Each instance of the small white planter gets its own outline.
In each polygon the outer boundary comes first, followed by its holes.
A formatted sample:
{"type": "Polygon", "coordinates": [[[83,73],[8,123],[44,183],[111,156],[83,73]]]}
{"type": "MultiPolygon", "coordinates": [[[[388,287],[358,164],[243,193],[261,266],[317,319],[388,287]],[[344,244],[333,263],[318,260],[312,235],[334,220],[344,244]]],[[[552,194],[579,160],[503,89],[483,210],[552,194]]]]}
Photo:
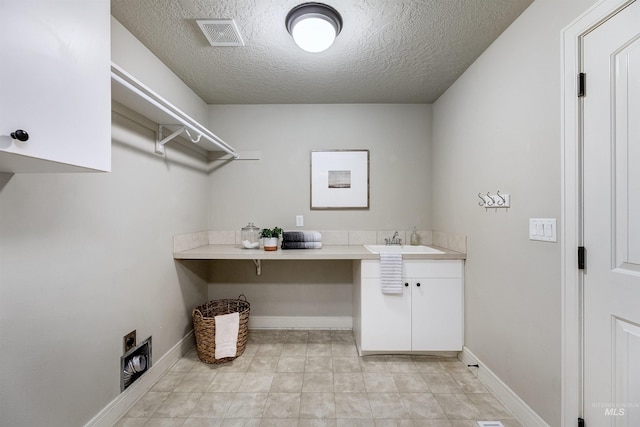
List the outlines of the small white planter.
{"type": "Polygon", "coordinates": [[[265,237],[264,239],[263,237],[263,246],[265,251],[276,251],[278,248],[278,244],[279,238],[275,237],[269,238],[265,237]]]}

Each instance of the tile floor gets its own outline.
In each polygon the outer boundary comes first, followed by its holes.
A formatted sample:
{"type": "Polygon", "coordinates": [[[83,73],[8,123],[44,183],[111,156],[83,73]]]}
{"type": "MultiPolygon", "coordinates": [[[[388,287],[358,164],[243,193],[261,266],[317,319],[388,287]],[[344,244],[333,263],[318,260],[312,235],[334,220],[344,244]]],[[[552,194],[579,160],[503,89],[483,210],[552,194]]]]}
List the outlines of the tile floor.
{"type": "Polygon", "coordinates": [[[521,427],[517,421],[477,379],[473,373],[457,359],[422,356],[357,356],[352,331],[298,330],[251,330],[246,350],[242,356],[227,364],[213,365],[200,362],[194,348],[178,361],[128,412],[115,426],[120,427],[205,427],[249,426],[254,427],[385,427],[389,426],[460,427],[478,427],[477,420],[501,421],[505,427],[521,427]]]}

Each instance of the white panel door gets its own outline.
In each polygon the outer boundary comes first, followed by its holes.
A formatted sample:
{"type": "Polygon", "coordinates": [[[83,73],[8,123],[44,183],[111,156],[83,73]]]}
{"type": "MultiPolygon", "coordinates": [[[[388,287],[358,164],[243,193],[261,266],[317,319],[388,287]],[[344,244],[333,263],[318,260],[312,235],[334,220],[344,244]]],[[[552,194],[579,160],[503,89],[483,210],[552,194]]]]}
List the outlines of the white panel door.
{"type": "Polygon", "coordinates": [[[584,37],[583,54],[587,85],[583,108],[583,193],[584,243],[587,253],[587,263],[583,278],[584,306],[584,417],[587,427],[603,426],[632,427],[640,426],[640,1],[635,1],[584,37]]]}
{"type": "Polygon", "coordinates": [[[385,294],[381,293],[380,278],[362,278],[361,286],[362,290],[361,312],[362,332],[362,351],[407,351],[411,349],[411,288],[403,286],[404,293],[400,294],[385,294]]]}

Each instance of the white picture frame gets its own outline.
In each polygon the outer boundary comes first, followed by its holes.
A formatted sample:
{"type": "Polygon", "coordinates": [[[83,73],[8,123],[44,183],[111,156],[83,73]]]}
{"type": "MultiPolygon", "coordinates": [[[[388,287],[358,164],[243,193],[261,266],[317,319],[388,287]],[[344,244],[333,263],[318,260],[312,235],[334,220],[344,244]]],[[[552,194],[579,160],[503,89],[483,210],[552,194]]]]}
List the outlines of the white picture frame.
{"type": "Polygon", "coordinates": [[[359,149],[352,150],[312,150],[311,155],[310,180],[310,206],[311,210],[332,209],[369,209],[369,150],[359,149]]]}

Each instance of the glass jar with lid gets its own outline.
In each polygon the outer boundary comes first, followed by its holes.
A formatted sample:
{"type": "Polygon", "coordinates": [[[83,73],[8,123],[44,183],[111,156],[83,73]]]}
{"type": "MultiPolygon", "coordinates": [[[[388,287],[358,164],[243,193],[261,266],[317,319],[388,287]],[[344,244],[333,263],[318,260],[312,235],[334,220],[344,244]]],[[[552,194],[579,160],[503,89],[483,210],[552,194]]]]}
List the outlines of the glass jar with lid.
{"type": "Polygon", "coordinates": [[[259,241],[260,229],[251,222],[249,224],[241,229],[241,247],[245,249],[259,249],[259,241]]]}

